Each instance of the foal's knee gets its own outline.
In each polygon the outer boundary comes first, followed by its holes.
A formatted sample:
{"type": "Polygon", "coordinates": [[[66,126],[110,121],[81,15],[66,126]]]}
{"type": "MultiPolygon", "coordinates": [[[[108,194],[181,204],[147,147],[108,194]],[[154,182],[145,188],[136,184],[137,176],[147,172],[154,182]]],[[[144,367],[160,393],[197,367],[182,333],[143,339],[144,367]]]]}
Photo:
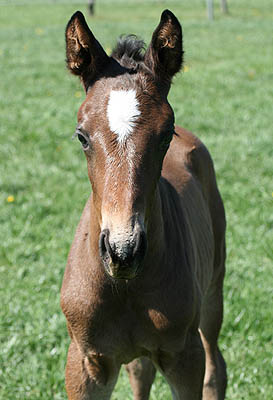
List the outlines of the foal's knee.
{"type": "Polygon", "coordinates": [[[69,349],[66,370],[66,388],[69,400],[85,400],[91,398],[97,400],[102,400],[109,399],[114,386],[118,377],[119,367],[115,365],[113,360],[98,353],[89,352],[84,354],[72,340],[72,342],[69,349]]]}
{"type": "Polygon", "coordinates": [[[92,354],[90,355],[84,356],[83,363],[84,368],[86,371],[91,381],[93,381],[98,385],[106,385],[109,379],[109,373],[106,361],[105,360],[101,355],[97,354],[92,354]]]}

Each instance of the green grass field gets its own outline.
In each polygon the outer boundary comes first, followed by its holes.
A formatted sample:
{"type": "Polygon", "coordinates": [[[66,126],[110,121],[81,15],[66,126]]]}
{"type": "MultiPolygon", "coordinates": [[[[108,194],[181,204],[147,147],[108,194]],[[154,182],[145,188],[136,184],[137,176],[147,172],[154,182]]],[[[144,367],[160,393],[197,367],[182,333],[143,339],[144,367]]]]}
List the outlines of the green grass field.
{"type": "MultiPolygon", "coordinates": [[[[86,13],[86,4],[74,1],[0,1],[0,205],[1,209],[0,250],[0,400],[27,399],[65,399],[64,374],[67,347],[69,342],[64,319],[59,306],[59,293],[68,252],[81,211],[90,192],[85,161],[79,143],[71,140],[76,122],[76,113],[85,95],[77,79],[69,75],[65,68],[64,31],[67,22],[73,12],[79,9],[86,13]]],[[[273,82],[272,78],[273,10],[269,0],[229,0],[229,16],[222,15],[215,1],[215,22],[207,21],[205,2],[200,0],[181,1],[121,0],[115,1],[97,0],[96,17],[88,19],[93,31],[108,51],[121,33],[137,33],[148,42],[164,8],[169,7],[179,18],[184,28],[185,70],[175,79],[170,95],[170,101],[174,108],[177,122],[196,133],[209,148],[215,162],[219,186],[225,203],[228,224],[227,239],[228,254],[225,287],[225,315],[220,344],[227,362],[229,379],[227,399],[272,399],[273,388],[272,375],[272,288],[273,284],[272,251],[272,169],[273,163],[272,122],[273,82]]],[[[150,396],[154,400],[171,400],[170,392],[162,377],[158,375],[150,396]]],[[[117,400],[132,399],[127,377],[123,370],[112,398],[117,400]]]]}

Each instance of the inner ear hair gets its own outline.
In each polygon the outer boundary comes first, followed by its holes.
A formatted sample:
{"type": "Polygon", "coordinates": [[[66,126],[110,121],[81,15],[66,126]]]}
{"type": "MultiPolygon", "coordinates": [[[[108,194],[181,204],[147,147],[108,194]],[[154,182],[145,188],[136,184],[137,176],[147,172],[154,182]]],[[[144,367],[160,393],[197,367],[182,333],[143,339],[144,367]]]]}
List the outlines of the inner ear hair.
{"type": "Polygon", "coordinates": [[[165,24],[163,27],[159,32],[158,40],[159,42],[159,46],[162,47],[175,48],[176,44],[179,39],[176,33],[173,31],[172,26],[170,23],[165,24]]]}
{"type": "Polygon", "coordinates": [[[182,29],[180,23],[171,11],[166,10],[162,13],[160,22],[153,34],[151,42],[145,56],[145,62],[159,79],[166,79],[170,81],[175,74],[181,69],[183,60],[183,48],[182,29]]]}
{"type": "Polygon", "coordinates": [[[71,73],[80,76],[86,89],[90,81],[96,78],[108,62],[109,58],[89,28],[82,13],[78,10],[71,18],[66,27],[66,58],[67,66],[71,73]]]}
{"type": "Polygon", "coordinates": [[[90,33],[91,33],[81,12],[77,11],[71,18],[67,25],[66,30],[66,55],[67,67],[73,74],[78,75],[82,75],[83,71],[90,64],[91,60],[89,51],[90,41],[89,37],[90,33]]]}

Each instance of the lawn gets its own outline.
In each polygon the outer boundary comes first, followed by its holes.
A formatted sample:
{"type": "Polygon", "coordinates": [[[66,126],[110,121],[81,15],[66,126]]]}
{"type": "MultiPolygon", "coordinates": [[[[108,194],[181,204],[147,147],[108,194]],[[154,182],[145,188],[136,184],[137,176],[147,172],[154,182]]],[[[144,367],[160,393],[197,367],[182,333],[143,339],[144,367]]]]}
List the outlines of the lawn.
{"type": "MultiPolygon", "coordinates": [[[[76,125],[76,113],[84,97],[84,93],[77,79],[69,75],[65,68],[64,31],[67,22],[73,12],[79,9],[86,13],[86,4],[75,1],[0,1],[0,210],[0,297],[0,398],[5,400],[26,399],[38,400],[65,399],[64,374],[67,347],[69,342],[64,319],[59,306],[59,293],[68,252],[81,211],[90,192],[85,161],[79,143],[71,140],[76,125]]],[[[215,1],[215,21],[209,22],[206,17],[205,2],[200,0],[183,1],[179,0],[125,0],[97,0],[96,17],[88,19],[94,33],[109,52],[120,33],[136,33],[148,42],[164,8],[168,7],[179,17],[184,29],[185,63],[184,72],[176,76],[169,98],[175,112],[177,122],[196,133],[208,146],[215,162],[219,186],[226,208],[228,226],[227,235],[227,271],[225,283],[225,315],[220,344],[227,362],[229,379],[227,399],[271,400],[273,391],[272,376],[272,300],[273,296],[272,233],[273,167],[272,122],[273,87],[272,80],[273,10],[269,0],[229,0],[229,16],[223,15],[218,7],[220,2],[215,1]]],[[[123,370],[112,398],[116,400],[132,399],[127,377],[123,370]]],[[[158,375],[151,394],[153,400],[171,400],[170,392],[162,377],[158,375]]]]}

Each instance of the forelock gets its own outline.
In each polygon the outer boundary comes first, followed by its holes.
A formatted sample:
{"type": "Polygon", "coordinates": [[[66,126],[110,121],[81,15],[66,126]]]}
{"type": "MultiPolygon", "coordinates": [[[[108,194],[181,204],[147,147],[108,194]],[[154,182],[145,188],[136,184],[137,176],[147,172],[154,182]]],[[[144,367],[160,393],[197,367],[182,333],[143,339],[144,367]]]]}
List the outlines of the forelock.
{"type": "Polygon", "coordinates": [[[140,39],[135,35],[129,35],[125,36],[121,36],[118,40],[117,44],[111,55],[115,59],[123,66],[127,68],[132,68],[134,69],[144,61],[144,55],[145,45],[144,41],[140,39]]]}

